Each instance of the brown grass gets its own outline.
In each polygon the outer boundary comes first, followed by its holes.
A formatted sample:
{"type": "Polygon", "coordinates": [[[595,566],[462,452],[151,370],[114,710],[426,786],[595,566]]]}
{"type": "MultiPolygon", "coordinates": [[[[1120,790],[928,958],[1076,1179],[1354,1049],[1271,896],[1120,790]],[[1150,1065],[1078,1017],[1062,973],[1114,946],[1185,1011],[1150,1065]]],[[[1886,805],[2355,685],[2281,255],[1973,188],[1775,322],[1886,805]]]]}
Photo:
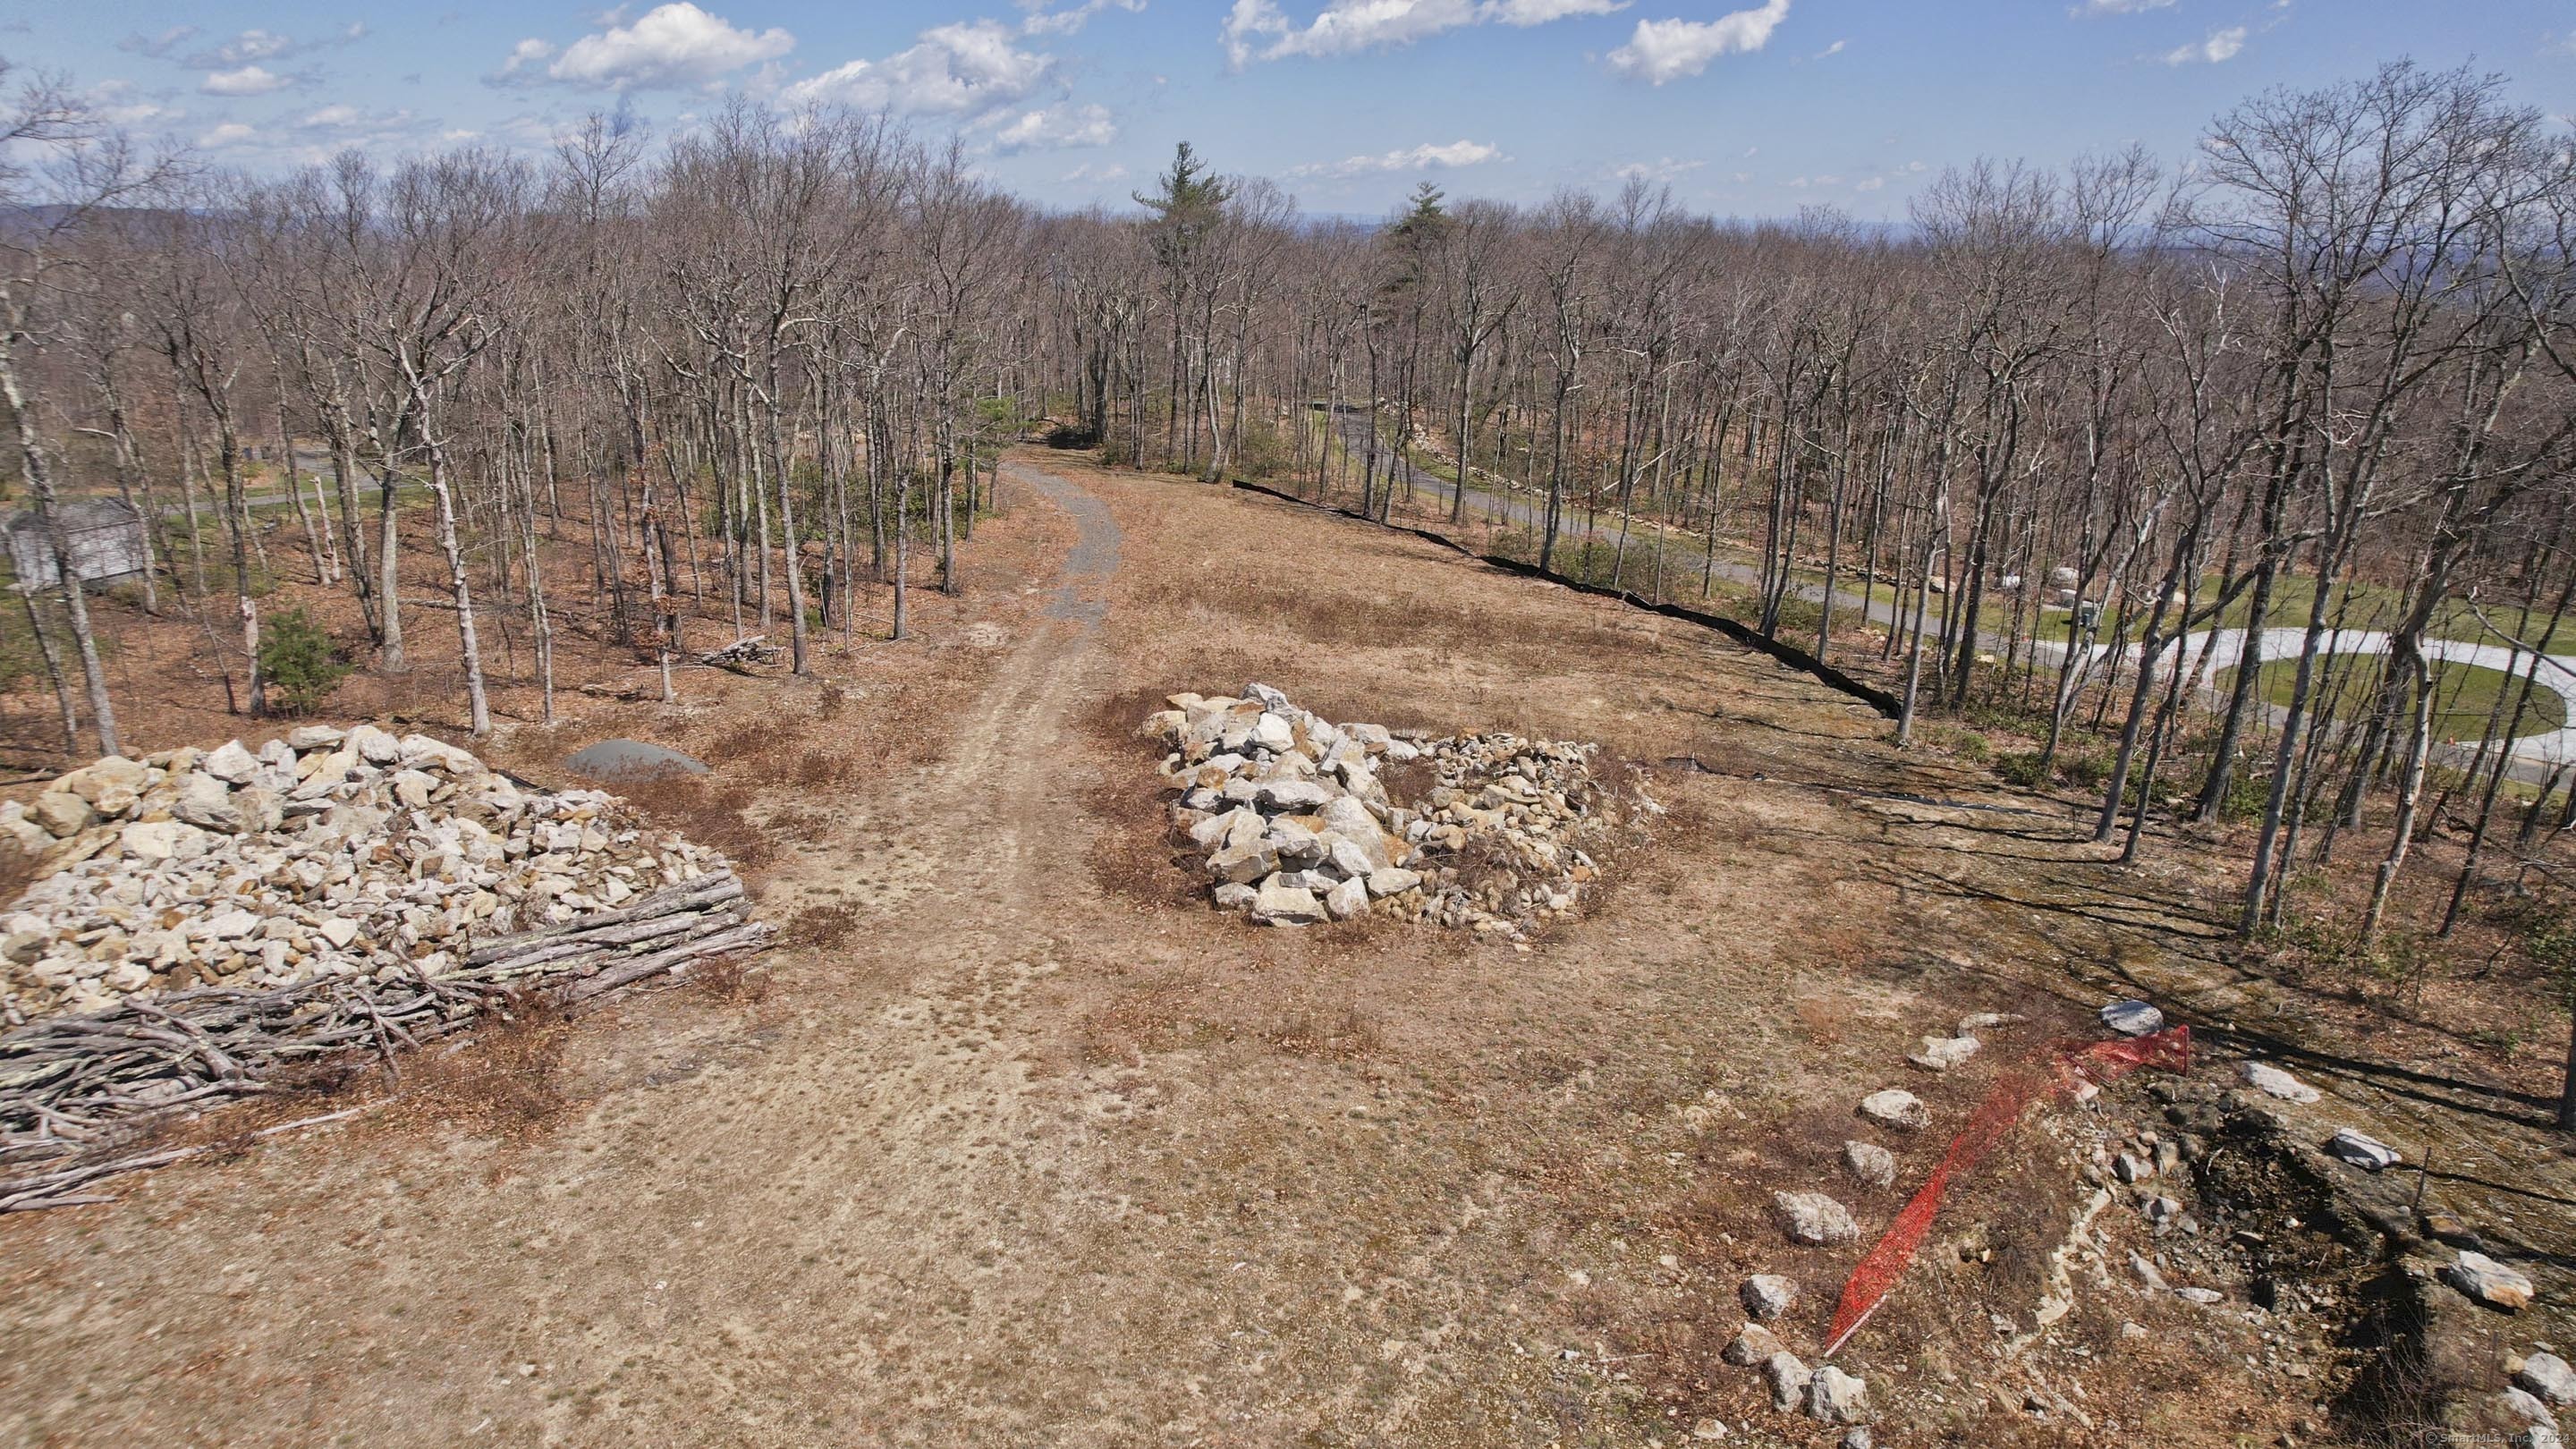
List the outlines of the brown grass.
{"type": "Polygon", "coordinates": [[[757,869],[769,859],[772,847],[769,836],[748,814],[762,799],[752,783],[709,776],[669,776],[623,785],[623,797],[645,818],[661,829],[679,832],[697,843],[720,851],[740,869],[757,869]]]}
{"type": "Polygon", "coordinates": [[[401,1058],[402,1084],[391,1105],[397,1119],[413,1125],[447,1124],[481,1135],[515,1139],[546,1130],[568,1106],[564,1055],[574,1026],[562,1012],[530,996],[485,1014],[466,1037],[401,1058]]]}

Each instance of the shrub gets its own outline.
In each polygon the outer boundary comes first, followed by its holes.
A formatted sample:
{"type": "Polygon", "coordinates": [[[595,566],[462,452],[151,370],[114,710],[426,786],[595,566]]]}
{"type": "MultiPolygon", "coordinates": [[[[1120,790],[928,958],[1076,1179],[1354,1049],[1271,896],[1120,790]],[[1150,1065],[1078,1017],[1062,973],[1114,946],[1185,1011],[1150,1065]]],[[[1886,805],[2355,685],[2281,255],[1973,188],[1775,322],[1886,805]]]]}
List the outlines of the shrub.
{"type": "Polygon", "coordinates": [[[2050,772],[2042,763],[2042,757],[2039,751],[2017,751],[1995,758],[1993,765],[1996,774],[2006,782],[2019,788],[2033,790],[2042,788],[2050,783],[2050,772]]]}
{"type": "Polygon", "coordinates": [[[2111,761],[2101,755],[2061,750],[2059,769],[2068,783],[2081,790],[2097,789],[2109,778],[2111,761]]]}
{"type": "Polygon", "coordinates": [[[324,703],[350,671],[332,638],[298,607],[279,612],[265,622],[257,655],[262,677],[276,707],[288,714],[308,714],[324,703]]]}

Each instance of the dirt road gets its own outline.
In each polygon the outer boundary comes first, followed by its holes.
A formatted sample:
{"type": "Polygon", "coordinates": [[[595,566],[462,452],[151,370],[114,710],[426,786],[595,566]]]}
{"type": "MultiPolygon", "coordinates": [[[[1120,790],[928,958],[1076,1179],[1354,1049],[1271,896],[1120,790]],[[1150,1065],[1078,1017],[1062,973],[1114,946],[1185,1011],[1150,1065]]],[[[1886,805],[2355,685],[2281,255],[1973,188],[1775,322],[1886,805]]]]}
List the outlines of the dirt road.
{"type": "MultiPolygon", "coordinates": [[[[1753,1376],[1717,1362],[1745,1272],[1791,1271],[1810,1285],[1781,1331],[1810,1350],[1854,1249],[1787,1249],[1766,1216],[1774,1189],[1830,1185],[1873,1227],[1901,1198],[1836,1176],[1859,1093],[1904,1084],[1955,1122],[2017,1050],[2082,1027],[2111,989],[2191,1001],[2196,887],[2187,875],[2125,872],[2106,896],[2073,824],[1855,794],[2033,802],[1891,749],[1870,710],[1695,629],[1472,566],[1428,545],[1225,490],[1051,462],[1005,467],[1009,516],[978,528],[964,602],[922,640],[833,657],[825,683],[718,678],[685,710],[597,701],[558,737],[515,740],[514,769],[606,733],[638,733],[700,754],[775,848],[752,876],[791,937],[760,981],[678,990],[413,1066],[414,1092],[366,1118],[126,1182],[120,1204],[0,1220],[0,1442],[36,1445],[1637,1445],[1680,1442],[1705,1418],[1817,1445],[1834,1433],[1773,1416],[1753,1376]],[[1165,851],[1138,717],[1167,690],[1235,688],[1265,678],[1332,717],[1599,740],[1633,762],[1694,758],[1719,773],[1648,771],[1670,815],[1593,914],[1525,950],[1391,925],[1268,933],[1211,915],[1165,851]],[[2031,1018],[1972,1067],[1934,1078],[1900,1065],[1925,1025],[1974,1008],[2031,1018]]],[[[2044,1136],[1843,1358],[1923,1443],[2060,1442],[1956,1383],[1996,1353],[1991,1313],[2028,1311],[2076,1190],[2044,1136]]],[[[2105,1291],[2063,1322],[2101,1358],[2051,1367],[2132,1443],[2266,1443],[2306,1410],[2302,1396],[2236,1373],[2257,1327],[2105,1291]],[[2149,1347],[2123,1346],[2124,1318],[2156,1330],[2149,1347]]],[[[2304,1003],[2217,972],[2230,1010],[2299,1030],[2304,1003]]],[[[1893,1141],[1909,1185],[1938,1153],[1937,1133],[1893,1141]]],[[[2460,1079],[2452,1095],[2521,1110],[2501,1087],[2460,1079]]]]}

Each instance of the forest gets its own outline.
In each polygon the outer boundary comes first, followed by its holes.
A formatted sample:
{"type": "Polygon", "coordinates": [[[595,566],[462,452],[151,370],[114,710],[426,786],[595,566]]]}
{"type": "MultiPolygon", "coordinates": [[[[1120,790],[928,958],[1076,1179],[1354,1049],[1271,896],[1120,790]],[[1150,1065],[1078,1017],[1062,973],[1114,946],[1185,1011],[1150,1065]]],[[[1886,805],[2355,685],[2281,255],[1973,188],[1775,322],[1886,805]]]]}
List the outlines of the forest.
{"type": "Polygon", "coordinates": [[[470,148],[388,162],[353,153],[292,176],[239,176],[100,123],[64,77],[0,74],[0,383],[15,434],[0,476],[55,562],[10,611],[13,763],[29,768],[132,747],[104,659],[123,633],[184,619],[231,707],[249,716],[299,707],[311,669],[270,601],[288,584],[347,600],[358,627],[323,652],[397,676],[424,630],[453,631],[465,727],[494,728],[492,629],[523,639],[536,721],[552,719],[560,617],[625,652],[675,699],[695,658],[738,640],[781,638],[788,670],[914,632],[913,589],[958,587],[957,550],[996,503],[1004,448],[1039,441],[1191,480],[1253,479],[1370,515],[1465,529],[1553,574],[1724,612],[1896,692],[1900,742],[1983,753],[1988,730],[2028,742],[1992,764],[2015,783],[2089,793],[2099,839],[2134,860],[2156,824],[2235,829],[2242,895],[2224,910],[2247,938],[2310,928],[2300,900],[2338,859],[2362,884],[2333,927],[2361,950],[2506,910],[2536,960],[2576,981],[2556,844],[2576,823],[2569,759],[2512,744],[2562,728],[2576,569],[2576,154],[2563,121],[2505,103],[2494,78],[2398,63],[2327,89],[2261,93],[2214,118],[2190,155],[2093,154],[2059,171],[1998,159],[1940,174],[1897,226],[1867,226],[1826,208],[1758,223],[1697,216],[1650,182],[1519,206],[1421,189],[1380,225],[1304,216],[1286,190],[1181,146],[1130,207],[1065,214],[1033,207],[979,178],[974,154],[881,117],[736,105],[667,139],[598,114],[539,157],[470,148]],[[148,555],[137,577],[101,594],[77,586],[65,510],[101,498],[131,506],[148,555]],[[2402,890],[2432,842],[2445,872],[2429,911],[2402,890]],[[2500,668],[2452,664],[2458,643],[2500,648],[2500,668]]]}

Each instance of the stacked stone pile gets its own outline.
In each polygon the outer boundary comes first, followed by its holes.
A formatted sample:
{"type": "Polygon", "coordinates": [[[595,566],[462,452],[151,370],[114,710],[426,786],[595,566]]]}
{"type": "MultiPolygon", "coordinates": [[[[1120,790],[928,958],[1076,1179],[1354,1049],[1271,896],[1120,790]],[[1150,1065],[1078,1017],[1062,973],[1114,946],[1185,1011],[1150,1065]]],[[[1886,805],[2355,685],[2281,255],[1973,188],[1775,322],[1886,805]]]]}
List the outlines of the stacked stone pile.
{"type": "Polygon", "coordinates": [[[1591,774],[1592,746],[1494,734],[1431,739],[1365,723],[1335,724],[1294,705],[1279,690],[1254,682],[1241,697],[1174,694],[1144,729],[1171,746],[1161,773],[1180,796],[1171,808],[1176,828],[1200,854],[1218,905],[1269,925],[1302,925],[1375,913],[1516,937],[1574,909],[1598,867],[1578,842],[1609,829],[1611,796],[1591,774]],[[1418,801],[1398,802],[1380,777],[1388,768],[1418,761],[1435,780],[1418,801]]]}
{"type": "Polygon", "coordinates": [[[127,998],[200,987],[266,990],[318,979],[434,978],[466,967],[478,944],[628,906],[650,895],[730,872],[721,856],[634,820],[606,793],[582,790],[553,793],[524,788],[462,750],[418,734],[403,737],[362,725],[349,730],[309,725],[253,751],[240,743],[100,761],[60,778],[30,804],[0,803],[0,828],[43,859],[44,875],[0,917],[0,1007],[11,1027],[44,1016],[102,1011],[127,998]]]}

